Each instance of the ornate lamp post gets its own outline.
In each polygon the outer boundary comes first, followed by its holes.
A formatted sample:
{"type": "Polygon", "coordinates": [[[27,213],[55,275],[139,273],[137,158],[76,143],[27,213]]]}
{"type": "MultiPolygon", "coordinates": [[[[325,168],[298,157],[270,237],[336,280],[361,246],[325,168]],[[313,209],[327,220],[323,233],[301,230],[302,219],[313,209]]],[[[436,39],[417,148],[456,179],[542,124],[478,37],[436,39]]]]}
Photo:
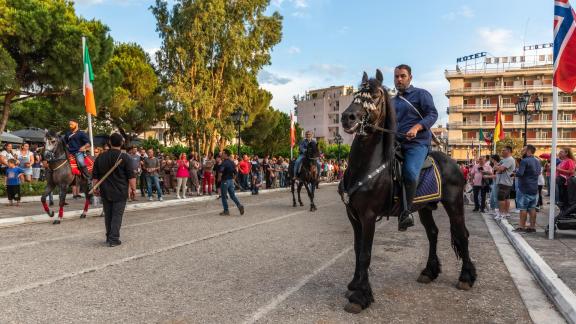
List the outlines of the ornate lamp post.
{"type": "Polygon", "coordinates": [[[242,122],[247,123],[249,116],[249,114],[245,111],[244,111],[242,107],[238,107],[231,115],[233,121],[235,126],[237,127],[238,133],[238,142],[237,153],[239,157],[240,155],[241,137],[241,128],[242,122]]]}
{"type": "Polygon", "coordinates": [[[516,108],[516,113],[524,115],[524,119],[525,123],[524,128],[524,146],[528,145],[527,144],[527,132],[528,116],[533,114],[537,114],[541,112],[541,107],[542,101],[537,94],[532,95],[527,91],[525,93],[521,94],[517,97],[516,108]],[[529,110],[529,103],[533,103],[533,111],[529,110]]]}
{"type": "Polygon", "coordinates": [[[338,143],[338,161],[337,163],[339,164],[341,160],[341,144],[343,143],[343,139],[339,133],[337,133],[334,138],[334,141],[337,145],[338,143]]]}

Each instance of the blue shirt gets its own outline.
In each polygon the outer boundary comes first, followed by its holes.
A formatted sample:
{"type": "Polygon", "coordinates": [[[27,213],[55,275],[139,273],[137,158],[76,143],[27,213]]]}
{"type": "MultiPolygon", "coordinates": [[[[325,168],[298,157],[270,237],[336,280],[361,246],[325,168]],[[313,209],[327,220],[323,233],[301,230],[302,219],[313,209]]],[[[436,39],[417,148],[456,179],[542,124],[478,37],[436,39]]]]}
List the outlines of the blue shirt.
{"type": "Polygon", "coordinates": [[[19,175],[24,173],[25,172],[23,168],[17,167],[13,167],[15,168],[7,168],[6,171],[7,179],[6,181],[7,185],[20,185],[20,180],[19,175]]]}
{"type": "Polygon", "coordinates": [[[90,141],[88,135],[84,132],[80,130],[76,131],[78,132],[73,133],[69,131],[65,134],[65,136],[64,140],[67,145],[68,149],[68,151],[72,154],[79,152],[80,148],[85,145],[90,143],[90,141]]]}
{"type": "Polygon", "coordinates": [[[516,173],[516,178],[518,182],[518,189],[523,193],[529,195],[534,195],[538,193],[538,178],[541,172],[541,164],[537,159],[532,156],[526,157],[521,160],[520,165],[516,173]]]}
{"type": "Polygon", "coordinates": [[[413,108],[405,101],[398,96],[394,97],[393,100],[396,112],[398,127],[397,131],[401,133],[407,133],[414,125],[419,124],[423,126],[423,130],[421,130],[413,140],[407,140],[403,135],[397,138],[403,146],[408,146],[416,144],[430,145],[431,141],[431,129],[437,121],[438,113],[433,101],[431,94],[426,90],[410,86],[403,92],[403,97],[409,101],[419,112],[423,118],[421,118],[417,111],[413,108]]]}
{"type": "Polygon", "coordinates": [[[234,162],[229,159],[226,159],[221,163],[219,171],[220,172],[222,176],[221,180],[224,181],[233,179],[236,172],[236,168],[234,162]]]}

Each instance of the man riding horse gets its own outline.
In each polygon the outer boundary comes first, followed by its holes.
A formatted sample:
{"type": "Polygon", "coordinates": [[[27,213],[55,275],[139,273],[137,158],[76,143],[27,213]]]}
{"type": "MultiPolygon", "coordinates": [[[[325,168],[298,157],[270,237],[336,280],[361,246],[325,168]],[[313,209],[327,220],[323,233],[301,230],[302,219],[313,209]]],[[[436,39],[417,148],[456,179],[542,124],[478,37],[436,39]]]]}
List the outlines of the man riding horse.
{"type": "Polygon", "coordinates": [[[393,99],[398,123],[398,132],[406,135],[396,137],[401,145],[401,150],[404,160],[402,170],[404,190],[405,190],[406,205],[399,218],[399,230],[404,231],[415,224],[410,216],[412,202],[416,193],[420,172],[428,154],[431,141],[431,133],[430,129],[436,121],[438,116],[431,94],[425,90],[411,85],[412,78],[411,67],[407,65],[403,64],[396,67],[394,73],[395,88],[399,91],[393,99]]]}
{"type": "Polygon", "coordinates": [[[68,152],[75,157],[78,168],[86,179],[90,180],[91,176],[86,165],[85,160],[85,151],[90,148],[90,141],[88,135],[83,131],[79,129],[78,122],[76,119],[71,119],[69,122],[70,131],[66,132],[64,139],[64,143],[66,144],[68,152]]]}
{"type": "MultiPolygon", "coordinates": [[[[299,155],[295,163],[294,172],[295,177],[297,178],[299,174],[300,168],[302,164],[302,160],[304,159],[307,148],[309,144],[313,142],[315,143],[316,142],[311,131],[309,130],[305,132],[305,137],[299,144],[299,155]]],[[[319,173],[321,168],[320,162],[316,159],[317,165],[317,169],[319,173]]]]}

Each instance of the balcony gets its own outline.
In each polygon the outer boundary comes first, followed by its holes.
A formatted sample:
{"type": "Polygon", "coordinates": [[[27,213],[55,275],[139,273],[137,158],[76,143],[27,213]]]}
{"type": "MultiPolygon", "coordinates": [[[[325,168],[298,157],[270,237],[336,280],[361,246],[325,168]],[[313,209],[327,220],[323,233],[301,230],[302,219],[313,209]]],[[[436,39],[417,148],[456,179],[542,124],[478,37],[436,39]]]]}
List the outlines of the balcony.
{"type": "MultiPolygon", "coordinates": [[[[448,113],[467,112],[495,112],[497,108],[497,105],[457,105],[448,107],[448,113]]],[[[559,103],[558,109],[562,111],[569,110],[576,110],[576,103],[559,103]]],[[[514,104],[503,104],[500,109],[504,112],[512,112],[517,110],[514,104]]],[[[544,111],[552,111],[553,107],[552,102],[542,103],[541,110],[544,111]]]]}
{"type": "MultiPolygon", "coordinates": [[[[485,141],[482,141],[478,139],[448,139],[448,145],[451,146],[459,145],[464,146],[469,146],[474,145],[476,146],[480,144],[483,146],[487,145],[485,141]]],[[[528,138],[528,143],[535,145],[547,145],[552,146],[552,138],[528,138]]],[[[557,146],[571,146],[576,145],[576,138],[557,138],[557,146]]]]}
{"type": "Polygon", "coordinates": [[[467,70],[463,69],[457,70],[445,70],[445,76],[447,79],[456,78],[469,78],[481,76],[489,76],[491,77],[500,76],[504,74],[511,76],[529,75],[538,74],[552,74],[553,70],[553,66],[550,64],[526,64],[524,66],[518,67],[514,67],[500,66],[496,68],[471,69],[467,70]]]}
{"type": "Polygon", "coordinates": [[[532,93],[552,93],[552,84],[548,85],[530,85],[508,86],[481,87],[462,88],[452,89],[446,92],[446,96],[478,95],[499,94],[518,94],[523,92],[528,91],[532,93]]]}
{"type": "MultiPolygon", "coordinates": [[[[452,130],[455,129],[467,129],[490,128],[494,128],[494,122],[470,121],[455,121],[448,123],[448,128],[452,130]]],[[[542,128],[552,128],[552,120],[533,120],[528,122],[528,123],[531,128],[535,127],[542,128]]],[[[524,129],[524,121],[503,121],[504,129],[524,129]]],[[[576,121],[570,120],[569,121],[563,120],[558,120],[557,124],[559,128],[560,127],[576,127],[576,121]]]]}

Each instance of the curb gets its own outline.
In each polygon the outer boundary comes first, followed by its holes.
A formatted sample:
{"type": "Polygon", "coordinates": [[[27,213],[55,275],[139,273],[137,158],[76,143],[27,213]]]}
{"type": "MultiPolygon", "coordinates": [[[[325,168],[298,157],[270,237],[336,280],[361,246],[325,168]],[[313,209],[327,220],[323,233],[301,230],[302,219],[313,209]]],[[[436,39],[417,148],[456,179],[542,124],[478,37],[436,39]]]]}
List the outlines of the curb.
{"type": "MultiPolygon", "coordinates": [[[[41,200],[41,196],[21,196],[21,198],[20,202],[23,203],[36,202],[40,202],[41,200]]],[[[0,204],[5,204],[9,203],[8,199],[6,198],[0,198],[0,204]]],[[[53,197],[54,201],[58,201],[59,199],[59,195],[54,193],[53,197]]],[[[66,199],[72,199],[72,194],[67,194],[66,199]]]]}
{"type": "MultiPolygon", "coordinates": [[[[215,201],[215,196],[202,196],[176,200],[178,199],[173,200],[146,202],[127,205],[125,211],[128,212],[133,211],[153,209],[161,207],[165,207],[183,205],[188,203],[192,203],[208,201],[215,201]]],[[[52,218],[44,213],[43,214],[27,216],[23,216],[0,219],[0,228],[12,227],[13,226],[51,222],[58,216],[56,215],[52,218]]],[[[79,218],[82,213],[82,210],[72,210],[74,211],[65,212],[62,219],[72,219],[79,218]]],[[[88,217],[96,217],[102,214],[102,207],[90,208],[85,215],[88,217]]],[[[279,188],[275,189],[270,189],[260,190],[259,192],[263,194],[282,192],[289,192],[291,188],[279,188]]],[[[240,197],[246,196],[250,196],[251,192],[237,192],[236,195],[240,197]]],[[[336,182],[334,183],[325,183],[319,185],[321,187],[333,186],[339,184],[336,182]]]]}
{"type": "Polygon", "coordinates": [[[499,222],[496,222],[527,266],[533,274],[551,301],[555,304],[559,311],[569,323],[576,323],[576,295],[570,289],[558,276],[550,266],[536,252],[524,239],[520,234],[513,232],[513,228],[506,219],[499,222]]]}

